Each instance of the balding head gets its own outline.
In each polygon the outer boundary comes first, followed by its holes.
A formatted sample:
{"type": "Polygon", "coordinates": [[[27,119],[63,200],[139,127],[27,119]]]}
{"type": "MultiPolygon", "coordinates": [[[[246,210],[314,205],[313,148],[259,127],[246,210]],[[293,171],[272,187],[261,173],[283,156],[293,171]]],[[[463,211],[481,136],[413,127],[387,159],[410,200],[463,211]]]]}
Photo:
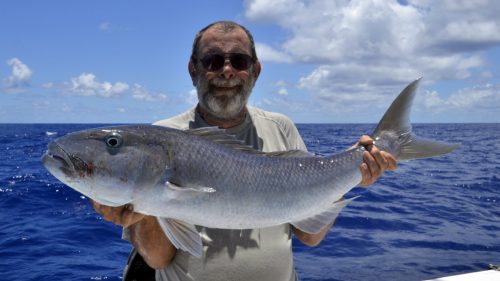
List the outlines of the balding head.
{"type": "Polygon", "coordinates": [[[213,30],[217,32],[226,33],[233,32],[240,29],[244,31],[248,37],[250,54],[257,61],[257,56],[255,48],[255,43],[252,35],[246,28],[239,24],[231,21],[218,21],[208,25],[199,31],[195,37],[193,44],[191,57],[190,59],[194,62],[197,58],[197,54],[199,50],[200,41],[204,33],[208,30],[213,30]]]}

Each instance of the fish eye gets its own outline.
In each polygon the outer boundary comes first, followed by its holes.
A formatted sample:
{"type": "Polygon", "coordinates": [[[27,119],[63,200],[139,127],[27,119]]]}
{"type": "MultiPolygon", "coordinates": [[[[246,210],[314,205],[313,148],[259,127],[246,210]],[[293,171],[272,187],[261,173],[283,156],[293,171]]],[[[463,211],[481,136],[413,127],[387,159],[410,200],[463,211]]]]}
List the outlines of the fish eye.
{"type": "Polygon", "coordinates": [[[106,145],[110,148],[119,148],[121,145],[123,141],[122,137],[119,133],[115,132],[113,132],[111,133],[105,137],[105,141],[106,145]]]}

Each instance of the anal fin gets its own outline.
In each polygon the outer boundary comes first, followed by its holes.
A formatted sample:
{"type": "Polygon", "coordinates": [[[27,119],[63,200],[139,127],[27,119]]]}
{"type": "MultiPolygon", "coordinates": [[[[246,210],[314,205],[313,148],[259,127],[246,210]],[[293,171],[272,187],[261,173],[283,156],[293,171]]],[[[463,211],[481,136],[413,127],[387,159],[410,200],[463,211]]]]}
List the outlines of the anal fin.
{"type": "Polygon", "coordinates": [[[342,209],[355,199],[359,197],[359,196],[350,199],[342,200],[334,203],[325,211],[308,218],[298,221],[291,222],[292,225],[300,230],[310,234],[314,234],[318,233],[327,226],[335,221],[342,209]]]}
{"type": "Polygon", "coordinates": [[[192,255],[197,257],[201,257],[203,253],[203,249],[202,240],[200,235],[195,226],[181,221],[168,218],[158,218],[159,224],[166,235],[172,244],[178,249],[188,252],[192,255]]]}

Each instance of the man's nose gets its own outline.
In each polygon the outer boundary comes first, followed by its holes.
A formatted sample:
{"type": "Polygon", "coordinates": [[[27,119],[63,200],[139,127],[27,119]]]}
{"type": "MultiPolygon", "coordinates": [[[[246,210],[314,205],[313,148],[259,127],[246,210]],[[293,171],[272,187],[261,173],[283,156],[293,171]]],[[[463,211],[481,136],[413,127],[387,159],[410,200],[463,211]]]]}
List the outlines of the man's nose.
{"type": "Polygon", "coordinates": [[[220,72],[219,77],[227,79],[230,79],[234,77],[235,75],[235,71],[229,59],[226,59],[224,63],[222,71],[220,72]]]}

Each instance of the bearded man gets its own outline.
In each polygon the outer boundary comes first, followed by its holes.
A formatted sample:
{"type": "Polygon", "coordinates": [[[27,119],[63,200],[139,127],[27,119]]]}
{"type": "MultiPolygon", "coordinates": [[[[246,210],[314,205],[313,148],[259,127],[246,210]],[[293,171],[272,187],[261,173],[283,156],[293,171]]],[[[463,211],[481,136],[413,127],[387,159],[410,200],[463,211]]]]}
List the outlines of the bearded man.
{"type": "MultiPolygon", "coordinates": [[[[156,218],[136,213],[125,206],[115,208],[101,205],[94,202],[95,209],[106,219],[124,227],[124,238],[130,241],[135,248],[127,268],[130,272],[125,276],[125,280],[204,280],[232,280],[287,281],[298,280],[293,263],[292,246],[291,239],[292,235],[308,246],[317,246],[328,232],[331,225],[316,234],[307,234],[288,224],[259,229],[233,230],[197,227],[203,240],[204,252],[202,257],[195,257],[186,252],[176,249],[164,234],[156,218]],[[154,274],[148,277],[144,268],[155,268],[154,274]]],[[[164,126],[180,129],[190,129],[211,126],[218,126],[254,148],[265,152],[291,150],[307,150],[297,129],[291,120],[282,114],[268,112],[247,105],[248,99],[261,71],[261,65],[257,57],[253,37],[247,29],[237,23],[226,21],[211,23],[196,35],[188,68],[193,84],[197,88],[198,106],[177,116],[156,122],[155,125],[164,126]]],[[[387,169],[396,169],[396,161],[391,155],[376,148],[369,136],[362,136],[358,144],[367,146],[364,158],[364,162],[360,167],[363,179],[360,185],[367,186],[373,183],[387,169]]]]}

